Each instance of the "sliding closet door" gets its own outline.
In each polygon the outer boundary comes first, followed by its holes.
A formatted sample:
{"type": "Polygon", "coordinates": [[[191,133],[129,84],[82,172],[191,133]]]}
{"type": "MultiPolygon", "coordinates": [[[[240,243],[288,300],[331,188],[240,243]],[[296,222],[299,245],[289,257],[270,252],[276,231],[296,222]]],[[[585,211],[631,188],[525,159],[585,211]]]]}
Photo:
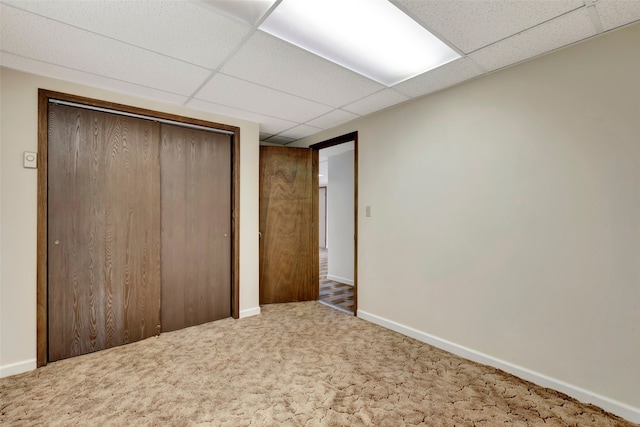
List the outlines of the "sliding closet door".
{"type": "Polygon", "coordinates": [[[48,154],[48,318],[49,362],[143,339],[160,333],[160,202],[159,125],[154,122],[72,107],[49,104],[48,154]]]}
{"type": "Polygon", "coordinates": [[[227,135],[163,124],[161,128],[161,189],[162,223],[162,331],[170,331],[231,316],[231,138],[227,135]]]}

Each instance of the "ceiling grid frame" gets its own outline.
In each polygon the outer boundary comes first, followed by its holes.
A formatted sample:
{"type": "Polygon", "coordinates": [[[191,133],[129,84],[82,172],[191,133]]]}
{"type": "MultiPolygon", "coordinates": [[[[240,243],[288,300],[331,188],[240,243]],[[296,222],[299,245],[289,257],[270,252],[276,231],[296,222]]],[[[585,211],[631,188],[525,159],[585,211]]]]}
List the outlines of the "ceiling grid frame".
{"type": "Polygon", "coordinates": [[[176,4],[169,2],[105,2],[94,8],[76,0],[39,2],[0,0],[0,65],[18,70],[224,115],[260,123],[261,140],[287,144],[297,139],[404,103],[558,50],[608,32],[640,22],[640,0],[508,0],[498,3],[488,0],[478,0],[471,4],[463,0],[388,0],[395,6],[460,54],[461,58],[395,85],[387,87],[278,39],[260,30],[260,25],[282,2],[291,0],[277,0],[252,15],[248,22],[216,8],[214,0],[190,0],[176,4]],[[221,28],[231,28],[228,38],[216,36],[216,29],[207,28],[206,21],[220,22],[221,28]],[[240,90],[235,98],[210,88],[223,87],[231,82],[240,90]],[[460,40],[479,40],[474,28],[485,28],[481,44],[460,44],[460,40]],[[161,33],[154,27],[162,24],[169,17],[179,24],[175,28],[163,28],[161,33]],[[128,26],[132,19],[142,19],[135,31],[128,26]],[[179,23],[193,22],[195,28],[184,30],[179,23]],[[255,52],[262,53],[260,61],[255,61],[255,52]],[[187,52],[179,51],[180,46],[187,46],[187,52]],[[50,37],[54,28],[58,37],[50,37]]]}

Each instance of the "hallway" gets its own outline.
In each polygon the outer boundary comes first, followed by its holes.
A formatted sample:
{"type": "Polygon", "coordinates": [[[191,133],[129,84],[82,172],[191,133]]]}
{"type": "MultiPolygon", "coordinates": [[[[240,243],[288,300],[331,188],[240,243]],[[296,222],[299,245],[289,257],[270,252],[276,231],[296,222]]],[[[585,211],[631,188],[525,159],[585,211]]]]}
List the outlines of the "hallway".
{"type": "Polygon", "coordinates": [[[354,310],[354,287],[327,279],[328,267],[328,249],[321,248],[319,249],[320,259],[320,269],[319,278],[320,286],[319,297],[321,302],[332,307],[352,314],[354,310]]]}

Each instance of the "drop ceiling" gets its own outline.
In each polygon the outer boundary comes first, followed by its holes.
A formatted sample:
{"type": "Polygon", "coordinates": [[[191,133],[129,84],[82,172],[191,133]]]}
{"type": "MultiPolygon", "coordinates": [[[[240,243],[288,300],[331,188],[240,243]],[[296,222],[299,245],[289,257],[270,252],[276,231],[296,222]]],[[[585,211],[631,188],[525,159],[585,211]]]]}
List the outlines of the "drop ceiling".
{"type": "Polygon", "coordinates": [[[640,20],[640,0],[395,0],[391,2],[458,52],[461,58],[401,83],[387,87],[263,32],[257,28],[270,12],[269,4],[259,0],[244,0],[243,19],[234,18],[229,12],[242,3],[222,0],[194,1],[2,1],[0,5],[0,66],[14,69],[252,121],[259,123],[261,140],[269,143],[287,144],[312,134],[538,56],[640,20]]]}

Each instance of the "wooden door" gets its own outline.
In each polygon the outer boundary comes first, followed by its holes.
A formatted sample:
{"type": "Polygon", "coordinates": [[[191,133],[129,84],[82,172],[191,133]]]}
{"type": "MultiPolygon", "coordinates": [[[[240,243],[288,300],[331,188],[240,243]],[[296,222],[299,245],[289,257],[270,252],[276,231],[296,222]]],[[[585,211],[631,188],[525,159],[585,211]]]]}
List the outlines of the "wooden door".
{"type": "Polygon", "coordinates": [[[154,122],[72,107],[51,104],[49,108],[48,151],[48,320],[49,362],[135,341],[158,334],[160,321],[160,218],[159,125],[154,122]]]}
{"type": "Polygon", "coordinates": [[[259,218],[261,235],[259,249],[260,304],[314,300],[318,299],[318,231],[317,227],[318,153],[312,149],[262,146],[260,150],[259,218]]]}
{"type": "Polygon", "coordinates": [[[162,233],[162,331],[170,331],[231,316],[231,138],[227,135],[163,124],[161,128],[161,185],[162,233]]]}

